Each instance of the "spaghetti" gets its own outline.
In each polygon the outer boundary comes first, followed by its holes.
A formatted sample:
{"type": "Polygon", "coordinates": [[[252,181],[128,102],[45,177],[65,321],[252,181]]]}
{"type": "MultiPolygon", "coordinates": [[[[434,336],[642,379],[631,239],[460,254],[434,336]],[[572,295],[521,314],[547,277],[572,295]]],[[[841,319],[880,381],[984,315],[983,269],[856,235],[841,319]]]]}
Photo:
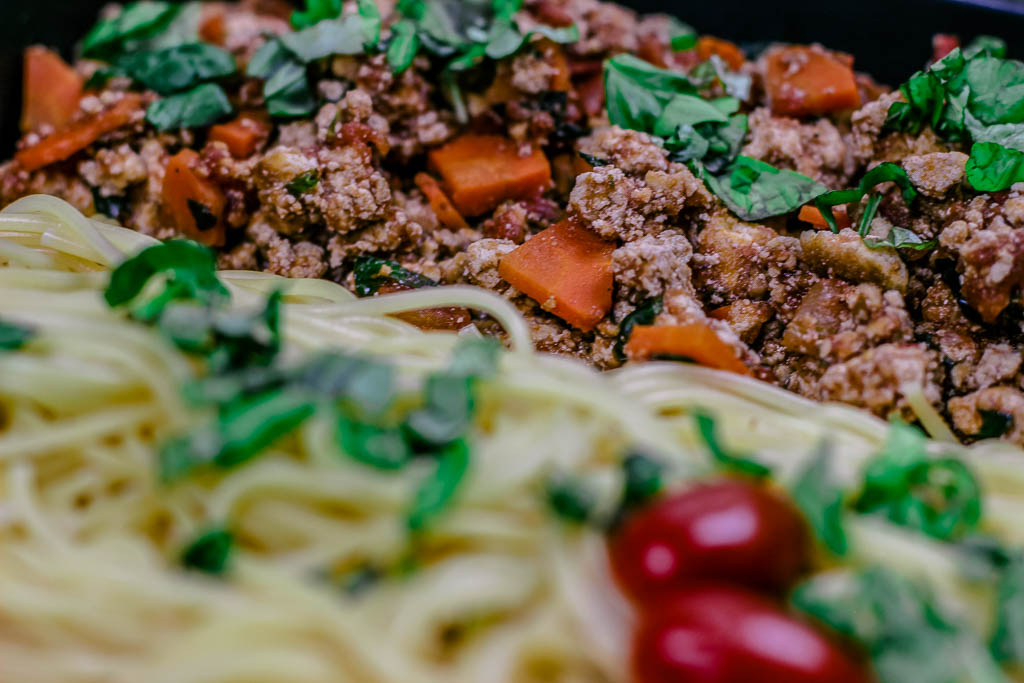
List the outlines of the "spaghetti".
{"type": "MultiPolygon", "coordinates": [[[[730,446],[755,452],[787,483],[825,437],[832,443],[838,478],[849,484],[888,437],[885,423],[849,407],[817,404],[748,378],[683,364],[642,364],[602,376],[577,362],[532,352],[528,328],[506,301],[478,289],[441,287],[360,300],[338,285],[245,272],[221,272],[235,310],[251,310],[275,290],[283,293],[283,346],[292,359],[330,348],[387,361],[401,386],[414,386],[446,364],[469,329],[457,334],[423,332],[387,315],[431,307],[463,307],[486,312],[505,328],[511,350],[501,354],[498,372],[479,384],[468,473],[450,508],[413,541],[401,520],[407,503],[428,472],[416,462],[395,472],[371,468],[341,453],[328,420],[318,413],[257,457],[236,467],[162,483],[155,451],[168,438],[200,428],[202,417],[183,397],[181,387],[201,372],[195,362],[152,329],[112,309],[102,300],[112,267],[157,241],[84,216],[56,198],[35,195],[0,211],[0,319],[34,330],[35,336],[17,352],[0,353],[0,681],[249,681],[469,682],[626,681],[631,610],[610,581],[601,534],[564,523],[551,513],[543,491],[552,476],[584,477],[607,508],[622,487],[621,453],[639,448],[666,463],[668,479],[679,483],[712,471],[690,415],[697,408],[715,414],[730,446]],[[199,535],[217,524],[231,529],[240,546],[220,579],[182,570],[179,553],[199,535]],[[383,568],[384,578],[365,590],[344,590],[338,577],[357,578],[366,567],[383,568]]],[[[870,516],[850,519],[854,564],[880,564],[934,586],[944,606],[983,632],[990,627],[993,591],[963,578],[951,547],[870,516]]],[[[932,441],[932,452],[962,456],[974,469],[986,494],[984,528],[1010,544],[1024,544],[1024,465],[1020,451],[1002,442],[982,442],[969,448],[932,441]]]]}

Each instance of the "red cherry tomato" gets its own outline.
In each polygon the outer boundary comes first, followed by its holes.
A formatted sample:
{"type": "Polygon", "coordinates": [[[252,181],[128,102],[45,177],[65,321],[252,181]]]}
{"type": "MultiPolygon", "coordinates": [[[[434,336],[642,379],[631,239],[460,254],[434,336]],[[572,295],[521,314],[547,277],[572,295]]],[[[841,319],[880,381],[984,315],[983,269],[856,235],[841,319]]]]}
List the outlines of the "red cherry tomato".
{"type": "Polygon", "coordinates": [[[649,605],[635,636],[633,654],[635,683],[869,683],[873,678],[866,667],[812,627],[788,615],[771,600],[747,589],[725,584],[695,584],[656,605],[649,605]]]}
{"type": "Polygon", "coordinates": [[[612,566],[624,590],[635,598],[642,601],[669,593],[696,579],[720,580],[773,591],[789,587],[809,563],[810,545],[805,522],[794,506],[763,487],[737,480],[727,480],[684,491],[659,500],[634,514],[616,534],[611,543],[612,566]]]}

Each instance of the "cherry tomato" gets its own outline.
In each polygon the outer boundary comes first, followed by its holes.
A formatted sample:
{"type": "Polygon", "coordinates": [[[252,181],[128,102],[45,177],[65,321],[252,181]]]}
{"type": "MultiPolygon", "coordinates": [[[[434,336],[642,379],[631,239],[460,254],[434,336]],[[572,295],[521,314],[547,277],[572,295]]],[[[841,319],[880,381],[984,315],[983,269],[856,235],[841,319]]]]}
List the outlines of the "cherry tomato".
{"type": "Polygon", "coordinates": [[[634,598],[642,601],[669,593],[696,579],[721,580],[772,591],[784,589],[793,583],[809,563],[810,543],[805,521],[795,507],[775,494],[755,484],[736,480],[725,480],[670,495],[635,513],[614,536],[611,543],[612,566],[624,590],[634,598]]]}
{"type": "Polygon", "coordinates": [[[787,614],[770,599],[744,588],[726,584],[701,584],[697,583],[656,605],[649,605],[641,620],[633,645],[633,670],[636,683],[870,683],[873,679],[866,666],[813,628],[787,614]]]}

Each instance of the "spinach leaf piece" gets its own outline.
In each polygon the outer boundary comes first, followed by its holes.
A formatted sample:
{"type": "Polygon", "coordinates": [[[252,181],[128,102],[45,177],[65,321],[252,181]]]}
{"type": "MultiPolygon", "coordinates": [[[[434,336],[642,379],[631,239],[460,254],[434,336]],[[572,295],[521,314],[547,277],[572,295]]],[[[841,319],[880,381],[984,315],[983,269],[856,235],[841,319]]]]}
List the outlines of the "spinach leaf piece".
{"type": "Polygon", "coordinates": [[[695,48],[697,44],[698,35],[695,29],[689,25],[682,22],[674,16],[669,15],[665,18],[668,26],[668,34],[672,50],[676,52],[686,51],[695,48]]]}
{"type": "Polygon", "coordinates": [[[17,350],[23,346],[31,339],[35,336],[35,332],[30,328],[0,319],[0,352],[17,350]]]}
{"type": "Polygon", "coordinates": [[[389,65],[394,73],[399,74],[408,69],[420,48],[420,41],[415,24],[407,19],[402,19],[394,24],[391,28],[391,39],[387,51],[387,57],[389,65]]]}
{"type": "Polygon", "coordinates": [[[968,46],[963,49],[964,57],[970,59],[980,55],[999,58],[1005,58],[1007,53],[1007,45],[1005,41],[998,37],[987,35],[979,35],[968,46]]]}
{"type": "Polygon", "coordinates": [[[605,65],[605,86],[609,119],[613,125],[645,132],[653,131],[664,110],[677,95],[697,95],[697,89],[686,76],[678,72],[658,68],[632,55],[620,55],[608,60],[605,65]]]}
{"type": "Polygon", "coordinates": [[[860,513],[882,515],[894,523],[909,527],[941,540],[956,540],[975,530],[981,517],[981,491],[977,480],[963,462],[954,458],[932,458],[926,451],[927,440],[918,429],[897,421],[891,426],[888,440],[881,453],[869,462],[865,470],[863,487],[854,507],[860,513]]]}
{"type": "Polygon", "coordinates": [[[631,453],[623,459],[622,466],[624,481],[621,507],[627,509],[642,504],[659,493],[663,485],[662,478],[666,467],[662,462],[641,453],[631,453]]]}
{"type": "Polygon", "coordinates": [[[545,486],[545,495],[548,506],[558,517],[575,524],[583,524],[593,520],[594,513],[597,502],[594,494],[582,481],[568,476],[558,476],[550,479],[545,486]]]}
{"type": "Polygon", "coordinates": [[[981,410],[980,413],[982,417],[982,425],[978,432],[972,435],[975,439],[987,439],[1000,438],[1010,431],[1014,426],[1015,420],[1012,414],[990,410],[981,410]]]}
{"type": "Polygon", "coordinates": [[[714,417],[708,413],[697,411],[694,415],[698,430],[698,434],[703,442],[710,452],[715,463],[724,470],[757,478],[768,477],[772,471],[770,467],[756,461],[749,454],[733,452],[727,449],[718,438],[717,429],[717,423],[714,417]]]}
{"type": "Polygon", "coordinates": [[[822,545],[834,554],[840,557],[846,555],[849,546],[843,522],[844,510],[842,489],[832,481],[830,470],[833,453],[830,445],[826,442],[820,445],[815,454],[798,476],[791,489],[792,498],[803,513],[809,525],[822,545]]]}
{"type": "Polygon", "coordinates": [[[829,191],[826,187],[808,177],[790,170],[781,170],[759,160],[741,155],[719,175],[715,175],[703,168],[697,169],[710,190],[717,196],[742,220],[754,221],[791,212],[829,191]]]}
{"type": "MultiPolygon", "coordinates": [[[[822,214],[832,231],[838,233],[839,229],[831,207],[842,204],[857,203],[878,185],[887,182],[894,182],[899,186],[904,200],[908,206],[916,199],[917,193],[905,171],[899,165],[885,161],[866,173],[856,188],[828,192],[815,198],[815,204],[822,214]]],[[[872,198],[859,223],[858,232],[862,238],[868,234],[876,213],[879,199],[872,198]]]]}
{"type": "Polygon", "coordinates": [[[458,488],[468,471],[470,455],[469,447],[464,439],[457,439],[446,446],[438,456],[436,469],[419,487],[407,516],[407,527],[414,532],[421,532],[443,512],[452,502],[458,488]]]}
{"type": "Polygon", "coordinates": [[[307,193],[317,186],[320,180],[320,176],[319,171],[314,168],[299,175],[286,185],[287,191],[293,196],[297,198],[307,193]]]}
{"type": "Polygon", "coordinates": [[[343,416],[338,420],[337,435],[339,444],[345,454],[362,463],[381,470],[399,470],[410,462],[413,456],[412,448],[399,428],[384,428],[369,424],[355,421],[343,416]]]}
{"type": "Polygon", "coordinates": [[[357,263],[354,270],[356,294],[361,297],[371,296],[377,293],[382,286],[391,283],[399,285],[405,288],[416,288],[437,286],[438,282],[407,269],[395,262],[373,257],[362,257],[357,263]]]}
{"type": "Polygon", "coordinates": [[[203,533],[183,551],[181,558],[182,565],[187,568],[196,570],[213,575],[221,575],[227,570],[229,557],[234,544],[234,537],[232,533],[222,528],[214,528],[203,533]]]}
{"type": "Polygon", "coordinates": [[[147,109],[146,120],[157,129],[163,131],[180,128],[205,127],[231,114],[233,109],[222,88],[216,84],[208,83],[196,87],[192,90],[155,101],[147,109]]]}
{"type": "Polygon", "coordinates": [[[333,55],[355,55],[364,53],[365,35],[363,31],[363,19],[356,14],[350,14],[338,20],[326,20],[300,31],[281,35],[277,39],[284,47],[301,62],[305,64],[333,55]]]}
{"type": "Polygon", "coordinates": [[[210,249],[194,242],[182,240],[172,240],[146,249],[117,266],[111,274],[110,280],[104,294],[107,304],[112,307],[124,305],[136,299],[153,277],[162,274],[168,277],[163,292],[144,304],[136,313],[136,317],[146,321],[156,320],[171,301],[194,301],[207,306],[222,302],[229,297],[228,291],[216,276],[216,257],[210,249]]]}
{"type": "Polygon", "coordinates": [[[892,248],[907,248],[920,251],[929,250],[935,248],[938,244],[937,240],[925,240],[915,233],[904,228],[897,227],[893,227],[886,238],[865,238],[864,242],[867,247],[874,249],[883,248],[887,247],[892,248]]]}
{"type": "Polygon", "coordinates": [[[613,350],[615,358],[621,362],[626,361],[625,347],[636,325],[652,325],[657,317],[663,311],[663,302],[662,297],[656,297],[645,301],[635,310],[625,317],[619,327],[619,332],[613,350]]]}
{"type": "Polygon", "coordinates": [[[980,142],[973,145],[970,158],[966,166],[967,179],[974,188],[980,191],[993,192],[1003,190],[1019,182],[1024,182],[1024,153],[992,142],[980,142]]]}
{"type": "Polygon", "coordinates": [[[164,95],[188,89],[204,82],[232,75],[236,69],[234,57],[229,53],[212,45],[196,42],[159,50],[132,53],[121,57],[117,62],[117,67],[130,77],[158,93],[164,95]]]}
{"type": "Polygon", "coordinates": [[[141,0],[127,5],[119,12],[108,19],[101,20],[90,31],[82,41],[82,56],[90,58],[101,58],[119,50],[126,40],[150,37],[166,28],[182,9],[182,5],[176,3],[141,0]]]}
{"type": "Polygon", "coordinates": [[[989,683],[1007,683],[1007,679],[983,644],[971,630],[955,621],[940,610],[934,597],[927,589],[883,568],[868,568],[862,570],[819,575],[800,585],[792,593],[791,602],[794,607],[860,644],[870,657],[876,675],[882,683],[913,681],[917,683],[950,683],[954,681],[985,681],[989,683]]]}
{"type": "Polygon", "coordinates": [[[291,26],[298,31],[314,25],[323,20],[339,18],[342,11],[342,0],[305,0],[305,9],[293,11],[290,18],[291,26]]]}

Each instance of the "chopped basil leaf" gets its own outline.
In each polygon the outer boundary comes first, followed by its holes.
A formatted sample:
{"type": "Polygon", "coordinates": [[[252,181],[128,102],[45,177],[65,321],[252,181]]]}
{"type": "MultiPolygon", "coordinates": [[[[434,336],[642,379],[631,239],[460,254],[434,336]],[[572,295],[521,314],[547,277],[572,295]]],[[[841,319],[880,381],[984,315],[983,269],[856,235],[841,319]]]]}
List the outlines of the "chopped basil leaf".
{"type": "Polygon", "coordinates": [[[301,174],[288,183],[286,187],[287,191],[293,196],[297,198],[307,193],[317,186],[320,180],[319,170],[312,169],[301,174]]]}
{"type": "Polygon", "coordinates": [[[130,77],[158,93],[164,95],[188,89],[204,82],[232,75],[236,70],[235,58],[229,53],[212,45],[196,42],[153,51],[131,53],[120,58],[117,62],[117,67],[130,77]]]}
{"type": "Polygon", "coordinates": [[[1002,39],[994,36],[980,35],[975,38],[963,51],[964,57],[970,59],[979,56],[986,56],[1000,58],[1005,58],[1007,53],[1007,43],[1002,39]]]}
{"type": "Polygon", "coordinates": [[[182,5],[174,3],[143,0],[126,5],[119,13],[108,19],[102,20],[95,25],[85,37],[82,44],[82,56],[91,58],[100,57],[117,51],[124,42],[130,39],[137,39],[149,37],[166,28],[169,24],[182,9],[182,5]]]}
{"type": "Polygon", "coordinates": [[[217,528],[207,531],[190,544],[182,553],[181,560],[184,567],[215,575],[221,575],[226,571],[230,555],[234,542],[234,537],[232,533],[224,529],[217,528]]]}
{"type": "Polygon", "coordinates": [[[969,182],[976,190],[990,192],[1004,190],[1016,183],[1024,181],[1024,153],[990,142],[980,142],[973,145],[970,158],[966,166],[966,175],[969,182]]]}
{"type": "Polygon", "coordinates": [[[218,217],[205,205],[191,198],[187,200],[188,208],[195,221],[198,230],[204,232],[214,228],[219,221],[218,217]]]}
{"type": "Polygon", "coordinates": [[[112,273],[105,294],[106,303],[112,307],[124,305],[137,298],[152,278],[159,274],[166,274],[168,279],[163,293],[144,305],[142,320],[155,320],[162,312],[164,307],[172,301],[195,301],[208,306],[226,300],[229,295],[227,290],[216,277],[216,257],[210,249],[193,242],[181,240],[174,240],[150,247],[116,267],[112,273]]]}
{"type": "Polygon", "coordinates": [[[1011,558],[1001,575],[997,597],[997,624],[991,648],[996,659],[1003,662],[1024,663],[1024,557],[1018,554],[1011,558]]]}
{"type": "Polygon", "coordinates": [[[894,523],[913,528],[941,540],[954,540],[974,531],[981,517],[981,492],[978,481],[962,461],[952,458],[934,459],[927,454],[927,438],[916,428],[897,421],[892,424],[888,440],[881,453],[869,462],[865,470],[863,487],[854,507],[860,513],[882,515],[894,523]]]}
{"type": "Polygon", "coordinates": [[[449,506],[469,467],[469,448],[465,440],[457,439],[446,446],[438,456],[436,469],[419,487],[407,516],[407,526],[413,533],[422,531],[445,509],[449,506]]]}
{"type": "Polygon", "coordinates": [[[876,238],[866,238],[864,241],[865,245],[873,249],[888,247],[893,248],[908,248],[920,251],[932,249],[937,246],[937,240],[925,240],[911,231],[904,228],[897,227],[893,227],[886,238],[882,239],[876,238]]]}
{"type": "Polygon", "coordinates": [[[216,84],[206,83],[186,92],[158,100],[149,106],[146,113],[146,120],[157,129],[163,131],[179,128],[205,127],[232,113],[233,109],[222,88],[216,84]]]}
{"type": "Polygon", "coordinates": [[[298,62],[288,61],[269,78],[264,85],[264,97],[268,108],[268,112],[271,116],[284,118],[305,116],[311,114],[316,108],[316,103],[307,79],[306,67],[298,62]]]}
{"type": "Polygon", "coordinates": [[[848,550],[848,543],[843,522],[843,490],[832,480],[830,470],[833,453],[829,443],[822,443],[815,455],[798,476],[791,489],[792,498],[803,513],[808,523],[823,546],[837,556],[844,556],[848,550]]]}
{"type": "Polygon", "coordinates": [[[356,294],[361,297],[371,296],[377,293],[381,286],[390,283],[395,283],[407,288],[436,287],[438,283],[431,279],[407,269],[395,262],[373,257],[363,257],[357,263],[354,271],[356,290],[356,294]]]}
{"type": "Polygon", "coordinates": [[[394,470],[401,469],[411,461],[413,453],[401,430],[397,428],[383,428],[342,417],[338,420],[337,433],[338,443],[345,454],[362,463],[383,470],[394,470]]]}
{"type": "Polygon", "coordinates": [[[708,60],[698,65],[690,73],[691,80],[700,88],[706,88],[712,86],[717,81],[721,83],[728,95],[743,101],[749,100],[753,81],[751,75],[731,71],[725,61],[719,55],[712,55],[708,60]]]}
{"type": "Polygon", "coordinates": [[[299,30],[312,26],[323,20],[339,18],[342,11],[342,0],[305,0],[305,10],[296,10],[292,12],[290,20],[294,29],[299,30]]]}
{"type": "Polygon", "coordinates": [[[623,460],[622,465],[624,476],[624,481],[622,497],[622,508],[628,508],[641,504],[659,493],[662,488],[662,478],[665,468],[664,464],[648,456],[638,453],[632,453],[623,460]]]}
{"type": "MultiPolygon", "coordinates": [[[[831,207],[838,205],[860,202],[862,198],[878,185],[887,182],[894,182],[900,187],[903,198],[908,206],[916,199],[917,193],[904,170],[899,166],[890,162],[884,162],[866,173],[856,188],[828,192],[816,198],[815,203],[833,232],[840,232],[831,207]]],[[[880,198],[872,197],[857,229],[862,238],[868,234],[875,215],[880,198]]]]}
{"type": "Polygon", "coordinates": [[[546,485],[545,494],[548,505],[558,516],[568,521],[579,524],[583,524],[591,520],[596,506],[596,500],[593,494],[582,482],[565,476],[550,479],[546,485]]]}
{"type": "Polygon", "coordinates": [[[717,196],[742,220],[754,221],[791,212],[828,191],[826,187],[808,177],[790,170],[781,170],[759,160],[741,155],[719,175],[714,175],[705,169],[697,168],[709,189],[717,196]]]}
{"type": "Polygon", "coordinates": [[[414,23],[407,19],[402,19],[391,27],[392,36],[387,51],[387,57],[389,65],[394,73],[399,74],[408,69],[420,48],[420,40],[414,23]]]}
{"type": "Polygon", "coordinates": [[[434,446],[443,446],[461,437],[469,426],[474,408],[474,401],[472,387],[472,378],[444,373],[428,377],[425,388],[425,405],[410,414],[407,423],[408,428],[418,441],[434,446]]]}
{"type": "Polygon", "coordinates": [[[608,160],[602,159],[592,155],[582,152],[578,152],[579,156],[590,165],[595,168],[609,165],[610,163],[608,160]]]}
{"type": "Polygon", "coordinates": [[[917,683],[949,683],[953,681],[979,681],[1002,682],[1006,680],[982,642],[967,629],[943,613],[931,592],[885,568],[869,568],[863,570],[819,575],[797,587],[790,598],[793,606],[861,645],[870,657],[877,679],[884,682],[913,681],[917,683]]]}
{"type": "Polygon", "coordinates": [[[19,349],[33,337],[35,333],[32,329],[10,322],[0,319],[0,351],[11,351],[19,349]]]}
{"type": "Polygon", "coordinates": [[[656,297],[645,301],[635,310],[625,317],[619,327],[619,333],[613,351],[615,358],[621,362],[626,361],[625,347],[636,325],[652,325],[663,309],[662,297],[656,297]]]}
{"type": "Polygon", "coordinates": [[[497,373],[501,345],[497,340],[490,338],[479,338],[467,337],[459,341],[453,352],[453,356],[448,373],[454,376],[477,378],[486,378],[491,377],[497,373]]]}
{"type": "Polygon", "coordinates": [[[620,55],[606,61],[604,76],[609,120],[613,125],[651,133],[667,105],[678,95],[697,95],[697,89],[686,76],[680,73],[656,67],[631,55],[620,55]]]}
{"type": "Polygon", "coordinates": [[[772,471],[768,466],[758,462],[747,454],[743,453],[730,452],[718,439],[715,417],[703,412],[695,412],[694,416],[698,429],[698,434],[703,442],[710,452],[715,463],[724,470],[757,478],[768,477],[772,471]]]}
{"type": "Polygon", "coordinates": [[[348,414],[356,416],[360,419],[376,419],[389,408],[395,397],[394,372],[391,366],[366,358],[346,356],[333,353],[324,353],[316,357],[290,374],[289,380],[293,385],[311,393],[321,400],[340,401],[348,414]]]}
{"type": "Polygon", "coordinates": [[[364,53],[364,44],[363,21],[358,15],[352,14],[338,20],[322,21],[306,29],[297,32],[280,35],[277,39],[284,47],[303,63],[309,63],[333,55],[355,55],[364,53]]]}
{"type": "Polygon", "coordinates": [[[1000,438],[1010,431],[1014,426],[1015,422],[1012,414],[991,410],[979,410],[982,420],[982,426],[977,433],[971,435],[975,438],[980,439],[985,439],[1000,438]]]}
{"type": "Polygon", "coordinates": [[[364,39],[364,44],[368,50],[376,47],[381,38],[382,20],[379,9],[376,4],[375,0],[357,0],[357,15],[360,19],[362,32],[364,39]]]}
{"type": "Polygon", "coordinates": [[[120,219],[127,215],[129,208],[129,198],[124,195],[104,195],[99,187],[93,187],[91,190],[95,211],[100,214],[116,220],[120,219]]]}
{"type": "Polygon", "coordinates": [[[698,39],[698,35],[695,29],[670,15],[667,19],[669,39],[672,50],[678,52],[690,50],[696,47],[698,39]]]}

